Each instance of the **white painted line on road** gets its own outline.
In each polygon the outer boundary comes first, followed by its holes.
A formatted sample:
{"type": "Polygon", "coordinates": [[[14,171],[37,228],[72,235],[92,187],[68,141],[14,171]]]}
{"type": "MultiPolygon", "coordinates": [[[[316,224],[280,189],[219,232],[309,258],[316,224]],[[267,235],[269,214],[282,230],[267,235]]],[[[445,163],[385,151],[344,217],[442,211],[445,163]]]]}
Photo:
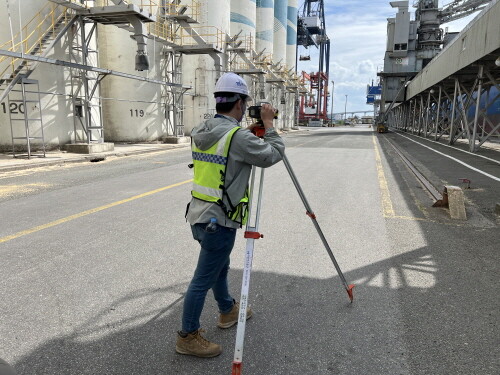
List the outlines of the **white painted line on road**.
{"type": "MultiPolygon", "coordinates": [[[[445,154],[430,147],[426,145],[416,141],[408,137],[398,133],[394,133],[409,140],[413,142],[431,150],[439,154],[457,162],[458,163],[463,165],[468,168],[486,176],[490,178],[499,182],[500,182],[500,178],[497,177],[487,173],[466,163],[458,159],[451,156],[445,154]]],[[[496,162],[495,160],[487,158],[488,159],[496,162]]]]}
{"type": "MultiPolygon", "coordinates": [[[[435,143],[442,146],[447,147],[451,149],[463,152],[473,156],[479,157],[495,163],[500,164],[500,161],[481,155],[455,147],[438,142],[430,139],[425,138],[421,138],[429,142],[435,143]]],[[[409,137],[399,133],[400,132],[395,132],[395,134],[402,136],[406,138],[411,139],[409,137]]]]}
{"type": "Polygon", "coordinates": [[[127,198],[119,201],[113,202],[109,204],[85,211],[60,219],[29,229],[22,231],[16,233],[11,235],[0,238],[0,243],[6,242],[26,235],[30,234],[68,222],[75,219],[95,213],[125,203],[141,198],[155,194],[162,191],[188,183],[194,181],[191,179],[178,183],[174,184],[127,198]]]}

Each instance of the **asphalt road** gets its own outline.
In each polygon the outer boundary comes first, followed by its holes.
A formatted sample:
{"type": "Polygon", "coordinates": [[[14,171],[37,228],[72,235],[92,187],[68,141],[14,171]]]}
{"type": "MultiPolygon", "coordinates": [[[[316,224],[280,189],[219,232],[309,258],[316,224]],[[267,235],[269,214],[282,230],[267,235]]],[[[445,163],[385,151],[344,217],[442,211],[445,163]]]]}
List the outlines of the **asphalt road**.
{"type": "MultiPolygon", "coordinates": [[[[264,198],[260,228],[265,237],[256,243],[249,297],[255,315],[247,324],[243,362],[244,375],[294,375],[342,374],[363,375],[412,374],[497,374],[500,367],[499,299],[500,223],[492,208],[500,195],[500,183],[393,133],[377,135],[367,128],[324,128],[285,135],[288,158],[348,281],[356,284],[352,305],[350,301],[282,163],[266,170],[264,198]],[[396,155],[388,142],[396,142],[436,186],[467,176],[473,181],[472,189],[466,191],[468,222],[451,221],[445,208],[431,208],[432,200],[396,155]]],[[[188,148],[124,158],[110,158],[103,162],[49,167],[0,174],[0,357],[12,363],[20,375],[38,374],[80,375],[111,374],[230,374],[236,329],[218,330],[216,306],[210,293],[201,319],[207,337],[223,346],[223,355],[212,359],[199,359],[178,355],[174,350],[184,293],[195,266],[198,248],[184,219],[185,206],[190,197],[190,153],[188,148]]],[[[235,298],[239,299],[245,243],[241,230],[231,258],[230,285],[235,298]]],[[[500,169],[493,161],[456,153],[478,168],[500,178],[500,169]]]]}

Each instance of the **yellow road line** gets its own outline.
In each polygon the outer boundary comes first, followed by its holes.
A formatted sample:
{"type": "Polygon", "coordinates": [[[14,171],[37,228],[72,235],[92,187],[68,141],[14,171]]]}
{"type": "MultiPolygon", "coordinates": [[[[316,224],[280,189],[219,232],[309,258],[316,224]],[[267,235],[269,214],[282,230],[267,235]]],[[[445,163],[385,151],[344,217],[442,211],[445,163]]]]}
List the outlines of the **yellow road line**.
{"type": "Polygon", "coordinates": [[[385,177],[379,150],[375,135],[373,133],[372,138],[375,151],[376,169],[377,167],[378,180],[380,188],[383,212],[383,217],[394,217],[395,215],[388,187],[387,181],[385,177]]]}
{"type": "Polygon", "coordinates": [[[131,197],[123,200],[118,201],[102,206],[81,212],[76,214],[41,225],[33,228],[18,232],[14,234],[4,237],[0,238],[0,243],[6,242],[26,235],[30,234],[68,222],[72,220],[98,212],[107,209],[129,202],[164,191],[193,181],[192,179],[178,183],[174,184],[154,190],[137,195],[131,197]]]}

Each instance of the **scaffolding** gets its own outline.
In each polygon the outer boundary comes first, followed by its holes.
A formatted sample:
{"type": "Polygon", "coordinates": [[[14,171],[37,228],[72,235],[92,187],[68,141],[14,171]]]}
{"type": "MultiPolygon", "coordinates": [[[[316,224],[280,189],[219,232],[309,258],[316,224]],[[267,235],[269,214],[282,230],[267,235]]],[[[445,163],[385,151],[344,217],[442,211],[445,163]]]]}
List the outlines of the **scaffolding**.
{"type": "Polygon", "coordinates": [[[477,152],[486,141],[500,142],[500,122],[497,114],[495,119],[487,114],[492,107],[500,98],[500,86],[488,66],[481,64],[471,69],[477,69],[476,74],[458,77],[458,75],[451,76],[417,95],[409,100],[393,108],[388,117],[388,126],[427,138],[432,138],[437,141],[444,140],[450,145],[460,142],[466,142],[470,152],[477,152]]]}
{"type": "MultiPolygon", "coordinates": [[[[161,85],[159,109],[164,117],[164,128],[168,137],[183,137],[185,133],[183,119],[185,94],[191,88],[182,84],[182,61],[184,55],[208,55],[213,58],[217,77],[224,72],[231,71],[250,77],[250,92],[256,98],[265,99],[265,85],[270,83],[273,96],[283,105],[293,94],[297,100],[300,90],[298,77],[272,61],[272,54],[255,51],[253,35],[239,35],[229,36],[216,27],[199,25],[200,5],[197,1],[151,1],[143,0],[130,4],[120,0],[85,1],[81,0],[49,0],[40,10],[12,39],[0,47],[0,101],[6,98],[22,80],[26,81],[40,63],[57,65],[68,68],[71,85],[69,96],[72,104],[74,132],[70,143],[104,143],[104,138],[100,92],[100,84],[107,76],[117,76],[161,85]],[[161,76],[158,80],[98,67],[97,25],[112,25],[129,31],[138,44],[137,69],[148,65],[145,47],[148,39],[161,45],[161,76]],[[63,37],[68,37],[69,61],[53,59],[47,57],[54,47],[63,37]]],[[[30,150],[29,140],[34,138],[24,134],[30,150]]],[[[43,148],[46,142],[42,139],[43,148]]]]}

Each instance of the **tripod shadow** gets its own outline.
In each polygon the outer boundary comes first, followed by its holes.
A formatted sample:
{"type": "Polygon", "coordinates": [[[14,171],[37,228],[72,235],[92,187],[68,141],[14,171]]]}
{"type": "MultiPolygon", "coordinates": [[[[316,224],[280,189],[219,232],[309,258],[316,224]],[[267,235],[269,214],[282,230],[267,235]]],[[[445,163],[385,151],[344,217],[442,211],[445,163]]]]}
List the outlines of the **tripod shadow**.
{"type": "MultiPolygon", "coordinates": [[[[440,304],[442,294],[447,292],[457,280],[448,272],[454,264],[428,246],[345,273],[347,279],[356,282],[354,303],[350,304],[337,276],[323,279],[257,271],[252,274],[251,302],[255,316],[248,321],[245,342],[244,365],[246,374],[383,374],[409,373],[413,367],[422,369],[421,356],[425,354],[434,374],[458,373],[466,358],[480,354],[478,348],[462,346],[448,340],[458,332],[468,335],[485,323],[484,318],[473,323],[468,306],[461,311],[451,311],[440,304]],[[421,328],[422,336],[405,338],[405,323],[425,322],[421,328]],[[421,285],[409,283],[409,273],[415,273],[423,280],[421,285]],[[411,302],[406,305],[394,305],[395,294],[411,302]]],[[[202,327],[207,328],[207,337],[223,346],[224,351],[221,356],[209,360],[183,356],[175,353],[175,330],[179,328],[184,284],[177,284],[158,289],[141,289],[120,298],[80,325],[69,335],[57,337],[45,342],[13,364],[20,374],[149,374],[229,374],[236,329],[222,330],[215,328],[217,313],[213,298],[209,294],[202,317],[202,327]],[[125,305],[141,306],[141,313],[116,319],[115,316],[125,305]],[[174,292],[179,295],[163,308],[153,308],[150,302],[165,299],[174,292]]],[[[230,285],[240,285],[241,271],[231,271],[230,285]]],[[[495,333],[483,331],[482,341],[494,343],[495,333]]],[[[481,361],[478,365],[468,364],[467,371],[479,370],[481,361]]],[[[471,296],[463,305],[473,302],[477,296],[471,296]]]]}

